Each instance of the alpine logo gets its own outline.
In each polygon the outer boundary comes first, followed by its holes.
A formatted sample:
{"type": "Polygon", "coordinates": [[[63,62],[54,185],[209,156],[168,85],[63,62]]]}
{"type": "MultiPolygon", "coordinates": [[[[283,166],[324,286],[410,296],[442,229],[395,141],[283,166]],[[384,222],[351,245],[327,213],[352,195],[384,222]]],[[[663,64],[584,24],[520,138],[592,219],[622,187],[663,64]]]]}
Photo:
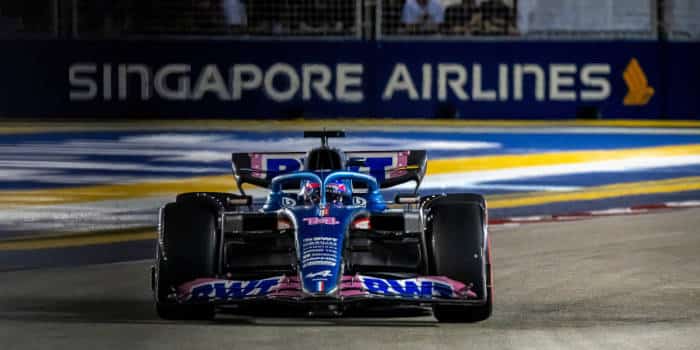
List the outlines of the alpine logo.
{"type": "Polygon", "coordinates": [[[324,270],[322,271],[321,271],[309,273],[304,278],[311,279],[320,277],[327,278],[331,276],[331,270],[324,270]]]}

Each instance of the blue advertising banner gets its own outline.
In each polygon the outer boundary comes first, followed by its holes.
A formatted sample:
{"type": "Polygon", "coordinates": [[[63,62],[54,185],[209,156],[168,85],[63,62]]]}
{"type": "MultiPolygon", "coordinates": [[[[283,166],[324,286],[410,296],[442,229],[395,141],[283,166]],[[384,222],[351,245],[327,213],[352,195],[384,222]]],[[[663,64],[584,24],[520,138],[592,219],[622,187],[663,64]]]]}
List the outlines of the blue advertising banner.
{"type": "Polygon", "coordinates": [[[676,44],[652,42],[495,42],[421,41],[406,42],[201,41],[3,41],[0,90],[0,115],[10,117],[181,117],[198,118],[385,117],[430,118],[437,115],[467,118],[573,118],[583,110],[608,118],[698,118],[700,106],[697,100],[700,52],[698,43],[676,44]]]}
{"type": "Polygon", "coordinates": [[[666,56],[664,58],[667,62],[664,66],[665,91],[665,110],[667,115],[674,118],[687,119],[696,119],[700,118],[700,42],[680,42],[678,43],[667,44],[663,51],[666,56]]]}
{"type": "Polygon", "coordinates": [[[658,53],[656,43],[588,43],[515,42],[507,43],[478,42],[474,43],[435,43],[420,43],[418,50],[413,43],[392,43],[383,45],[383,56],[377,64],[377,82],[387,82],[379,93],[376,114],[418,117],[422,115],[433,115],[441,109],[453,109],[461,117],[472,118],[574,118],[580,108],[597,108],[602,116],[614,118],[646,118],[660,115],[660,104],[653,87],[660,85],[658,53]]]}
{"type": "Polygon", "coordinates": [[[220,42],[78,41],[15,42],[7,41],[3,43],[3,63],[0,73],[3,77],[0,113],[13,116],[60,116],[198,117],[275,118],[304,115],[313,116],[365,116],[371,114],[365,94],[371,81],[364,70],[372,52],[365,43],[239,42],[220,42]]]}

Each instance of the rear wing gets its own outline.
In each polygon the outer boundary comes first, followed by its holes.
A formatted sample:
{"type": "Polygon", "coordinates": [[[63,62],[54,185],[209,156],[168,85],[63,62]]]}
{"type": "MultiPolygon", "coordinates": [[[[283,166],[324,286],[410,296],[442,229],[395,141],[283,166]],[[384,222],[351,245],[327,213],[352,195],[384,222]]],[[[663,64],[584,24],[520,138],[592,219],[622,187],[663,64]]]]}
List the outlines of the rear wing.
{"type": "MultiPolygon", "coordinates": [[[[427,154],[425,150],[406,150],[404,151],[356,151],[344,153],[346,157],[345,164],[349,164],[345,170],[368,174],[376,179],[380,188],[387,188],[414,181],[417,189],[425,176],[427,161],[427,154]]],[[[243,184],[250,184],[261,187],[269,188],[271,182],[274,177],[299,171],[304,171],[304,161],[305,153],[294,153],[277,152],[273,153],[232,153],[232,167],[233,173],[239,187],[243,184]]]]}

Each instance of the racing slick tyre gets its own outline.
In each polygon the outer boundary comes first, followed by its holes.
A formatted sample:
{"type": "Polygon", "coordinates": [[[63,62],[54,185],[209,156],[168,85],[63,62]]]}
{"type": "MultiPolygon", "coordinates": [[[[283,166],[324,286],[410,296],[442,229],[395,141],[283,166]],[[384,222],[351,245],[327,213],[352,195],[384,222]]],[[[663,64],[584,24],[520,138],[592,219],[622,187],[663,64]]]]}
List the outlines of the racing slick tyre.
{"type": "Polygon", "coordinates": [[[163,208],[161,226],[161,241],[157,248],[156,265],[154,276],[154,291],[156,299],[156,311],[160,318],[174,320],[205,320],[214,318],[215,310],[214,305],[184,305],[168,299],[169,295],[173,293],[175,288],[183,283],[199,278],[214,277],[216,269],[217,235],[216,225],[217,221],[216,212],[206,198],[194,198],[178,202],[168,204],[163,208]]]}
{"type": "Polygon", "coordinates": [[[476,290],[483,290],[483,273],[486,273],[487,298],[485,304],[474,306],[446,305],[433,305],[433,314],[439,322],[477,322],[485,320],[491,316],[493,301],[493,287],[491,265],[491,251],[490,238],[484,251],[483,249],[486,236],[484,231],[485,209],[485,201],[480,195],[464,195],[450,195],[439,199],[430,205],[431,224],[428,248],[431,256],[431,272],[436,275],[448,277],[466,284],[474,283],[476,290]],[[481,264],[475,263],[475,258],[483,255],[486,260],[486,268],[484,272],[481,264]]]}

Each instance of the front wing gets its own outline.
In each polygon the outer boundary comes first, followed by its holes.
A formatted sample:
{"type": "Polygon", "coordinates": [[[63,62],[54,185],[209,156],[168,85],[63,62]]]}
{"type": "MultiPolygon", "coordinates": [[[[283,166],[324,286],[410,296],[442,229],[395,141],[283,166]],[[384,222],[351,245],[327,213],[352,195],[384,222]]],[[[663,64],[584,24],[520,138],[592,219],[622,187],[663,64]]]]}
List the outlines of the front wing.
{"type": "MultiPolygon", "coordinates": [[[[385,301],[405,304],[484,304],[487,296],[480,296],[472,290],[472,286],[441,276],[424,276],[407,279],[396,280],[360,275],[347,275],[342,278],[339,290],[334,290],[327,293],[314,295],[303,291],[298,276],[281,276],[247,281],[205,278],[195,280],[182,284],[171,297],[179,303],[188,304],[214,303],[219,304],[239,304],[247,302],[272,301],[302,304],[326,303],[331,304],[342,304],[366,301],[385,301]]],[[[322,279],[317,283],[324,283],[322,279]]]]}

